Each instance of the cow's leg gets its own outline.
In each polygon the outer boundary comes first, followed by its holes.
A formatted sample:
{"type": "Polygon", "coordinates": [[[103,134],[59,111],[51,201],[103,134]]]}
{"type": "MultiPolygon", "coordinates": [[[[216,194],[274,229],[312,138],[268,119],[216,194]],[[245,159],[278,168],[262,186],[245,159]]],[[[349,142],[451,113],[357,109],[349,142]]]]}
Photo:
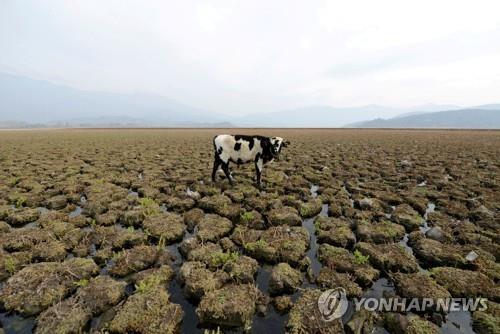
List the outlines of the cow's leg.
{"type": "Polygon", "coordinates": [[[222,162],[222,168],[230,184],[233,185],[233,180],[231,174],[229,170],[229,161],[227,162],[222,162]]]}
{"type": "Polygon", "coordinates": [[[222,162],[218,154],[216,153],[215,155],[213,167],[212,177],[212,181],[215,182],[216,180],[216,173],[219,167],[222,162]]]}
{"type": "Polygon", "coordinates": [[[259,157],[257,157],[255,161],[256,175],[256,179],[258,187],[260,187],[262,186],[261,179],[263,164],[263,159],[259,157]]]}

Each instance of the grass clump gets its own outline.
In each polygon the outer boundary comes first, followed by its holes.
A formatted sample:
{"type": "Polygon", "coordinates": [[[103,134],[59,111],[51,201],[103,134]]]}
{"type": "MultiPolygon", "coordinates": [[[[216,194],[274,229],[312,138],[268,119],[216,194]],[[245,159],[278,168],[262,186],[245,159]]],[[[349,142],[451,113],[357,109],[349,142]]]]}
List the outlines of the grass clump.
{"type": "Polygon", "coordinates": [[[354,253],[354,262],[359,265],[362,265],[367,263],[369,259],[369,256],[364,256],[359,250],[355,250],[354,253]]]}
{"type": "Polygon", "coordinates": [[[17,208],[21,208],[20,207],[24,206],[27,200],[28,199],[24,196],[20,196],[16,199],[15,203],[15,207],[17,208]]]}
{"type": "Polygon", "coordinates": [[[309,216],[311,213],[311,211],[309,207],[307,206],[302,206],[300,209],[300,215],[303,217],[309,216]]]}
{"type": "Polygon", "coordinates": [[[4,266],[6,271],[10,274],[13,274],[16,270],[16,265],[14,259],[11,257],[7,257],[4,262],[4,266]]]}
{"type": "Polygon", "coordinates": [[[245,249],[251,252],[252,252],[258,249],[263,249],[267,247],[268,245],[268,244],[265,240],[261,239],[257,240],[258,241],[248,243],[244,245],[245,249]]]}
{"type": "Polygon", "coordinates": [[[13,187],[19,182],[19,178],[15,177],[11,177],[6,180],[6,183],[9,187],[13,187]]]}
{"type": "Polygon", "coordinates": [[[161,280],[159,276],[153,275],[152,275],[142,280],[137,284],[135,284],[135,288],[137,293],[142,293],[140,294],[148,293],[161,284],[161,280]]]}
{"type": "Polygon", "coordinates": [[[246,211],[240,214],[240,218],[242,222],[248,223],[254,220],[255,218],[254,214],[252,212],[246,211]]]}
{"type": "Polygon", "coordinates": [[[401,232],[397,229],[395,224],[389,221],[382,221],[377,228],[378,228],[379,231],[385,233],[390,237],[398,237],[400,233],[401,232]]]}
{"type": "Polygon", "coordinates": [[[315,199],[301,204],[299,210],[300,216],[305,218],[312,217],[320,213],[322,208],[322,201],[318,199],[315,199]]]}
{"type": "Polygon", "coordinates": [[[216,252],[211,255],[211,265],[215,267],[223,266],[227,263],[232,261],[236,261],[239,257],[239,253],[237,252],[229,252],[225,253],[221,252],[216,252]]]}
{"type": "Polygon", "coordinates": [[[73,284],[79,287],[84,287],[88,285],[89,284],[89,280],[87,279],[81,279],[79,280],[74,282],[73,284]]]}
{"type": "Polygon", "coordinates": [[[294,244],[290,241],[286,240],[288,241],[284,241],[282,245],[282,248],[286,250],[290,250],[294,248],[294,244]]]}
{"type": "Polygon", "coordinates": [[[159,251],[160,251],[166,248],[167,244],[167,242],[166,238],[162,235],[161,235],[158,242],[157,249],[159,251]]]}
{"type": "Polygon", "coordinates": [[[144,211],[145,216],[152,216],[157,214],[160,212],[160,208],[158,204],[156,203],[154,199],[148,197],[144,197],[139,199],[139,204],[144,211]]]}

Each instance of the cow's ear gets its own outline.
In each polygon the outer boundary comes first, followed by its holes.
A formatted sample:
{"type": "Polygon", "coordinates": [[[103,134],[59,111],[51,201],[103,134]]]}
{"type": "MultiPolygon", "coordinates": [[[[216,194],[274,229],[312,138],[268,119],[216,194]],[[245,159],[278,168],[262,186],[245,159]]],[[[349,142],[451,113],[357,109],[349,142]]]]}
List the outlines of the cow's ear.
{"type": "Polygon", "coordinates": [[[283,147],[286,147],[290,145],[290,141],[286,140],[288,141],[284,141],[283,143],[283,147]]]}

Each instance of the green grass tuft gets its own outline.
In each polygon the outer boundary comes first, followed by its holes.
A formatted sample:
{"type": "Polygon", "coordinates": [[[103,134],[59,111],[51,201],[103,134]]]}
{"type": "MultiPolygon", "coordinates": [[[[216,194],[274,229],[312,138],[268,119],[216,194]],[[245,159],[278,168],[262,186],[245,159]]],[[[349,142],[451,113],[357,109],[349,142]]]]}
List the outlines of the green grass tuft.
{"type": "Polygon", "coordinates": [[[362,265],[367,263],[369,259],[369,256],[364,256],[359,250],[355,250],[354,253],[354,258],[355,256],[354,262],[359,265],[362,265]]]}
{"type": "Polygon", "coordinates": [[[252,221],[255,218],[253,213],[251,212],[245,212],[240,215],[240,218],[243,222],[248,223],[252,221]]]}
{"type": "Polygon", "coordinates": [[[73,283],[73,284],[79,287],[84,287],[88,285],[89,284],[89,280],[87,279],[82,279],[80,280],[73,283]]]}
{"type": "Polygon", "coordinates": [[[160,208],[158,204],[154,201],[156,200],[146,197],[139,199],[139,203],[140,205],[143,209],[146,216],[152,216],[157,214],[160,212],[160,208]]]}
{"type": "Polygon", "coordinates": [[[229,252],[225,253],[221,252],[216,252],[211,255],[211,265],[218,267],[223,265],[231,261],[236,261],[239,257],[239,253],[237,252],[229,252]]]}
{"type": "Polygon", "coordinates": [[[14,259],[11,257],[7,257],[4,262],[5,269],[9,274],[13,274],[14,273],[16,269],[16,265],[14,259]]]}

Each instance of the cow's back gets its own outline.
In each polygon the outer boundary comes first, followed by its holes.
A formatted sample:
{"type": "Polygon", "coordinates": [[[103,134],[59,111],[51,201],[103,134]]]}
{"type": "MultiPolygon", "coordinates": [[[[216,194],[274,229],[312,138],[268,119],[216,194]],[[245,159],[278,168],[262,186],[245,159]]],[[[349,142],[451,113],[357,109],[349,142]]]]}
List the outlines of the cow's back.
{"type": "Polygon", "coordinates": [[[231,161],[237,163],[242,163],[254,161],[255,157],[261,150],[261,136],[232,135],[222,134],[214,137],[214,147],[221,160],[225,162],[231,161]]]}

